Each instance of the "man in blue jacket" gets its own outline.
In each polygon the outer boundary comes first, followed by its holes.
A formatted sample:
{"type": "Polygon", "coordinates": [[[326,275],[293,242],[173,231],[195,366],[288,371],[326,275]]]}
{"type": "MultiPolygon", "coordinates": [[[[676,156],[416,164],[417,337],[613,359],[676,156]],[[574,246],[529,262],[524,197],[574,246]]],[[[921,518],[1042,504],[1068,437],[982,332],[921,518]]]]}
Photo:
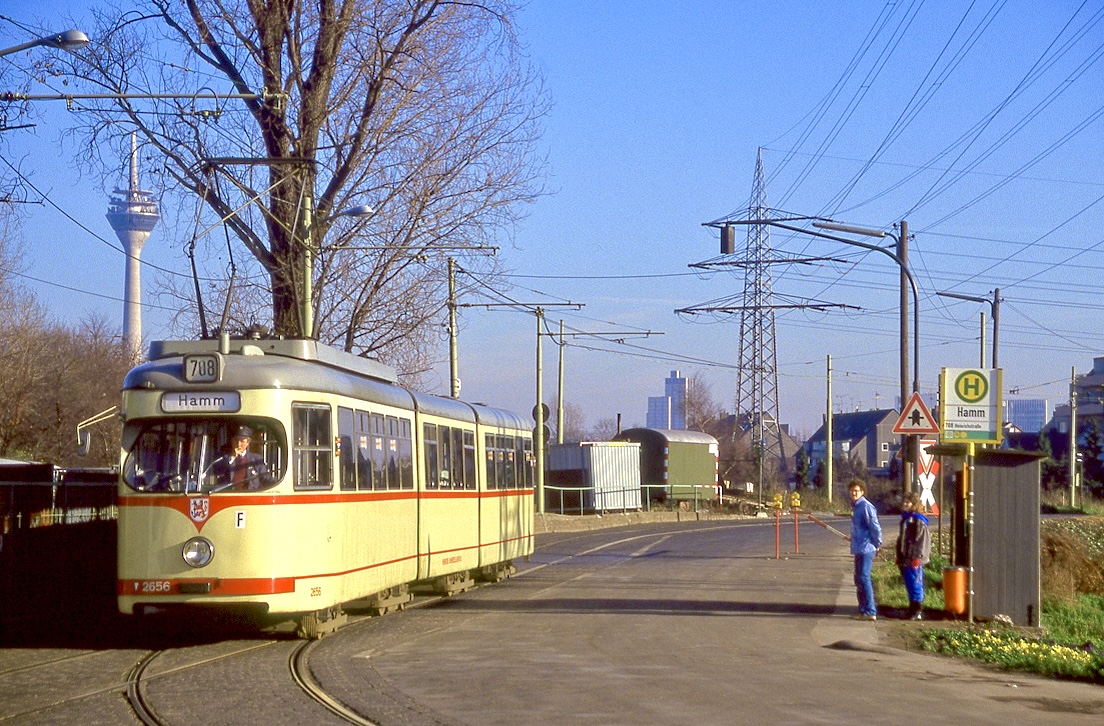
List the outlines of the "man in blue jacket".
{"type": "Polygon", "coordinates": [[[854,478],[849,484],[848,489],[853,508],[850,537],[851,541],[850,551],[854,557],[854,579],[860,612],[853,617],[854,619],[874,621],[878,618],[871,579],[871,571],[875,554],[882,544],[882,532],[875,507],[864,495],[865,490],[863,481],[854,478]]]}

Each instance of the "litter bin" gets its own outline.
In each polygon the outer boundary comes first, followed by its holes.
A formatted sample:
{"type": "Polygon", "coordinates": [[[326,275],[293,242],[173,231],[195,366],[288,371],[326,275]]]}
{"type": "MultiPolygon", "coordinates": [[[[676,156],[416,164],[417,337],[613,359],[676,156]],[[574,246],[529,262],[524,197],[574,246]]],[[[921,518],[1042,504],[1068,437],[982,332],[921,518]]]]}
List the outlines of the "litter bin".
{"type": "Polygon", "coordinates": [[[952,614],[959,615],[965,614],[967,607],[967,567],[948,567],[943,569],[943,592],[946,611],[952,614]]]}

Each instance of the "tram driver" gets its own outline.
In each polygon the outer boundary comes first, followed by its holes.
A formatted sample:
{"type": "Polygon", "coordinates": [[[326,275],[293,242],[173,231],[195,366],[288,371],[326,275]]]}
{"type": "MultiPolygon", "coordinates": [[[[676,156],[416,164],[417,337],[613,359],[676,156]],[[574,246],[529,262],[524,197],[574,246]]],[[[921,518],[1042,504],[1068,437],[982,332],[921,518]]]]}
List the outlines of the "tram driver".
{"type": "Polygon", "coordinates": [[[258,490],[275,482],[262,456],[249,450],[252,434],[251,428],[241,426],[231,441],[231,451],[215,463],[214,471],[222,485],[232,485],[233,489],[242,490],[258,490]]]}

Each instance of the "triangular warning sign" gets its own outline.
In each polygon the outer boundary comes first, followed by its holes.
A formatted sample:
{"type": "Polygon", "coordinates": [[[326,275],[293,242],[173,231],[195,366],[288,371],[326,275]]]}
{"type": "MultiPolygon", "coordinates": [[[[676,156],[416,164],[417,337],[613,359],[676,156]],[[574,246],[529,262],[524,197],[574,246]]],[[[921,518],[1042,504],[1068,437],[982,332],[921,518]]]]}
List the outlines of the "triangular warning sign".
{"type": "Polygon", "coordinates": [[[913,393],[901,415],[892,429],[893,433],[906,435],[919,434],[938,434],[939,430],[934,418],[917,391],[913,393]]]}

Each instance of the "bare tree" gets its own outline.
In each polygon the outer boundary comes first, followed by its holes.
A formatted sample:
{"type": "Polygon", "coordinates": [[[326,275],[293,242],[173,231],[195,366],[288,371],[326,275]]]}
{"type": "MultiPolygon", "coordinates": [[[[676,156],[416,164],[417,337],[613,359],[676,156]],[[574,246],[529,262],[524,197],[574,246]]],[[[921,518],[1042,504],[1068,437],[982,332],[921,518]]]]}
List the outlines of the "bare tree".
{"type": "Polygon", "coordinates": [[[607,441],[611,440],[619,433],[617,421],[613,418],[603,418],[598,421],[588,434],[589,439],[595,441],[607,441]]]}
{"type": "Polygon", "coordinates": [[[715,422],[720,414],[721,408],[713,399],[711,387],[705,380],[700,372],[694,371],[687,381],[686,408],[686,423],[688,429],[703,432],[708,431],[711,423],[715,422]]]}
{"type": "MultiPolygon", "coordinates": [[[[588,438],[585,422],[585,415],[582,406],[576,403],[568,401],[564,406],[564,435],[563,439],[565,443],[578,443],[588,438]]],[[[552,408],[553,412],[557,409],[552,408]]]]}
{"type": "MultiPolygon", "coordinates": [[[[180,203],[169,211],[201,277],[194,286],[228,311],[227,326],[270,322],[277,334],[313,336],[349,351],[400,363],[423,356],[444,302],[443,257],[461,248],[487,244],[516,221],[520,204],[540,194],[534,149],[545,101],[539,82],[522,60],[511,22],[516,9],[506,0],[455,2],[439,0],[288,0],[279,4],[242,0],[141,0],[100,13],[91,44],[80,54],[53,57],[49,71],[65,77],[69,89],[111,94],[232,92],[248,98],[221,102],[184,98],[143,101],[128,99],[90,103],[73,130],[104,175],[118,166],[118,156],[103,150],[108,139],[119,153],[131,129],[138,132],[144,155],[154,158],[162,173],[163,192],[180,203]],[[375,209],[368,218],[346,216],[342,211],[366,203],[375,209]],[[227,231],[226,241],[200,233],[221,224],[227,231]],[[196,221],[186,224],[190,201],[198,206],[196,221]],[[185,235],[197,229],[198,244],[185,235]]],[[[168,285],[173,295],[195,295],[185,276],[168,285]]],[[[206,327],[204,317],[190,317],[191,329],[206,327]]],[[[471,264],[494,265],[479,256],[471,264]]]]}
{"type": "Polygon", "coordinates": [[[69,465],[109,465],[117,463],[120,428],[116,420],[109,420],[95,429],[89,458],[77,460],[76,424],[83,420],[118,403],[122,381],[129,364],[129,356],[117,331],[109,331],[102,320],[87,320],[74,327],[66,327],[50,321],[39,304],[31,296],[24,296],[17,308],[6,310],[0,325],[0,368],[5,372],[0,378],[0,456],[69,465]]]}

